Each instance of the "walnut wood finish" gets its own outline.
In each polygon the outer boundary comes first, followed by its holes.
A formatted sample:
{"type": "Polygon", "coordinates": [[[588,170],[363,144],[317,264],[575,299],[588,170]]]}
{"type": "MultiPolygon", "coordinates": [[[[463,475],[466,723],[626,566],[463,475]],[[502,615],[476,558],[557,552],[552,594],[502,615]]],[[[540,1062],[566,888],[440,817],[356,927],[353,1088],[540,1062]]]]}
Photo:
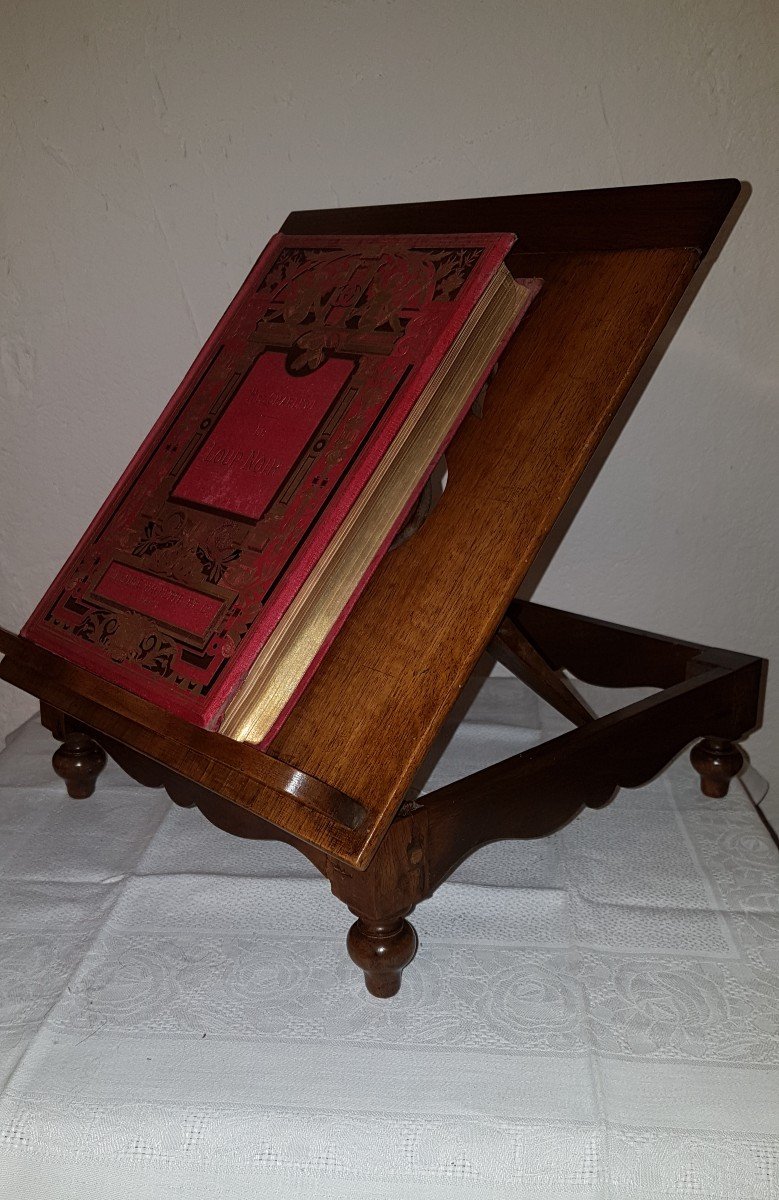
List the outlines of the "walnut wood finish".
{"type": "Polygon", "coordinates": [[[581,807],[605,805],[620,786],[638,787],[697,737],[693,760],[707,795],[722,795],[742,763],[734,743],[758,722],[764,666],[761,660],[648,634],[515,601],[516,591],[739,192],[737,181],[723,180],[656,187],[294,213],[284,226],[286,232],[399,232],[515,230],[519,237],[508,263],[515,275],[541,275],[545,286],[501,361],[481,416],[469,415],[447,451],[449,474],[444,496],[415,535],[388,554],[267,754],[188,724],[13,635],[0,631],[1,677],[41,698],[43,723],[66,745],[55,757],[70,786],[85,789],[98,757],[94,742],[145,785],[165,788],[176,804],[196,805],[216,826],[243,837],[283,839],[309,858],[356,917],[348,947],[374,996],[392,995],[417,945],[406,916],[477,846],[501,838],[545,836],[572,818],[581,807]],[[404,800],[413,777],[482,651],[488,646],[579,727],[553,740],[413,802],[404,800]],[[663,692],[606,717],[595,718],[568,684],[562,670],[586,682],[613,687],[649,685],[663,692]]]}
{"type": "Polygon", "coordinates": [[[738,747],[726,739],[708,737],[693,747],[690,757],[693,766],[701,777],[701,789],[704,795],[711,798],[723,798],[728,794],[730,780],[739,774],[744,764],[744,756],[738,747]]]}
{"type": "Polygon", "coordinates": [[[363,970],[367,990],[377,998],[389,998],[397,994],[401,985],[403,969],[414,959],[418,945],[418,939],[415,929],[400,915],[388,920],[374,921],[361,917],[352,925],[347,936],[347,948],[352,961],[363,970]]]}
{"type": "Polygon", "coordinates": [[[55,752],[52,759],[53,768],[59,776],[65,780],[68,793],[71,798],[82,799],[90,797],[94,793],[96,779],[106,764],[106,752],[85,733],[75,731],[68,734],[63,743],[55,752]]]}
{"type": "Polygon", "coordinates": [[[360,869],[366,868],[400,805],[414,775],[483,649],[494,635],[523,578],[738,193],[734,180],[656,187],[291,214],[286,231],[515,230],[519,240],[508,264],[516,274],[543,276],[545,286],[501,361],[481,418],[469,414],[447,452],[449,476],[445,495],[416,534],[386,557],[267,754],[188,726],[73,667],[56,671],[29,646],[2,664],[3,676],[88,725],[100,718],[104,733],[170,765],[182,775],[360,869]]]}
{"type": "Polygon", "coordinates": [[[541,275],[545,286],[500,363],[482,418],[469,415],[447,453],[449,476],[445,495],[420,531],[384,561],[306,691],[271,746],[273,755],[339,788],[365,806],[364,847],[352,862],[362,868],[369,862],[425,754],[619,406],[737,196],[739,183],[728,180],[659,187],[292,213],[284,226],[286,232],[412,232],[507,229],[519,235],[508,265],[516,275],[541,275]],[[413,620],[399,619],[398,596],[413,620]]]}
{"type": "Polygon", "coordinates": [[[361,831],[365,847],[354,861],[360,867],[369,861],[447,714],[503,616],[520,583],[698,261],[694,251],[647,251],[527,260],[517,269],[545,277],[544,289],[501,364],[481,419],[469,416],[448,451],[449,479],[440,503],[416,535],[385,559],[302,697],[271,746],[271,753],[301,770],[326,780],[361,803],[368,814],[361,831]],[[397,598],[403,596],[402,611],[416,614],[413,622],[401,619],[397,598]]]}

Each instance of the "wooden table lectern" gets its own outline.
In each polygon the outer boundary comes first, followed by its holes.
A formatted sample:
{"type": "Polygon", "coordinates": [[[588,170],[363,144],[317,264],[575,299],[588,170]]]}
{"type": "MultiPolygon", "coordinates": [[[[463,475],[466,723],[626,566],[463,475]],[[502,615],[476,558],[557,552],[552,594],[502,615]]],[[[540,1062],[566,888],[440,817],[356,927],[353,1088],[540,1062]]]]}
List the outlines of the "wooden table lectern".
{"type": "Polygon", "coordinates": [[[282,229],[293,234],[515,231],[518,239],[507,263],[516,276],[542,276],[544,289],[501,361],[481,415],[469,415],[447,452],[448,484],[440,503],[413,536],[389,553],[267,753],[188,724],[12,634],[0,634],[1,677],[40,698],[42,722],[63,742],[53,759],[73,798],[90,795],[107,753],[141,783],[166,789],[176,803],[195,806],[222,829],[248,838],[281,838],[309,857],[357,918],[348,935],[348,949],[374,996],[393,996],[418,943],[407,916],[473,850],[491,840],[549,835],[585,806],[604,806],[619,787],[641,786],[697,737],[691,759],[707,796],[723,796],[743,762],[735,743],[757,724],[764,663],[759,659],[664,638],[516,600],[524,576],[739,193],[738,181],[722,181],[292,213],[282,229]],[[485,647],[574,722],[574,730],[413,802],[404,799],[415,772],[485,647]],[[581,680],[609,687],[646,685],[663,689],[640,703],[596,720],[568,684],[564,669],[581,680]]]}

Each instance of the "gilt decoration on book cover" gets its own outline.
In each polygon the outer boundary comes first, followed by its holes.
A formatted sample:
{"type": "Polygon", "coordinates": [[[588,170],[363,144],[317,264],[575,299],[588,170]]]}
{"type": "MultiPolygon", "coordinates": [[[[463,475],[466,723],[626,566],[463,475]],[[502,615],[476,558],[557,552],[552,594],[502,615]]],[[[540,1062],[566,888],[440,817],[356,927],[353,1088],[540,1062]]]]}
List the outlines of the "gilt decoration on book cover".
{"type": "Polygon", "coordinates": [[[512,242],[509,235],[364,238],[288,237],[278,234],[266,249],[175,395],[25,628],[28,638],[196,723],[214,727],[227,700],[355,500],[512,242]]]}

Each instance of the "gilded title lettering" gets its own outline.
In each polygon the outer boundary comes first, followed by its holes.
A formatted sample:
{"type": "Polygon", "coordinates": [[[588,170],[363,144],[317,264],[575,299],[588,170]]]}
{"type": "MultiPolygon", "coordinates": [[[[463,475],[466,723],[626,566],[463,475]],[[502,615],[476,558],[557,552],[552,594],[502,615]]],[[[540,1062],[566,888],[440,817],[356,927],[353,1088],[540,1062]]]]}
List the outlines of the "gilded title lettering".
{"type": "Polygon", "coordinates": [[[222,467],[226,470],[235,468],[256,475],[265,475],[283,470],[284,464],[277,459],[267,457],[255,449],[249,450],[241,450],[228,447],[211,446],[206,449],[204,455],[204,461],[210,465],[222,467]]]}

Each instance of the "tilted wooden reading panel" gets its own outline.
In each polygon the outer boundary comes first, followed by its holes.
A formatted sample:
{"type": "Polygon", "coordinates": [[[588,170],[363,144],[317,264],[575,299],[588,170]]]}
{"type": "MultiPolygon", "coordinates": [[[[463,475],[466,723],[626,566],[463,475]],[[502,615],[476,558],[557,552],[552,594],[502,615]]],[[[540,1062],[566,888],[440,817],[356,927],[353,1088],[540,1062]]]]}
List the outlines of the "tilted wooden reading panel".
{"type": "Polygon", "coordinates": [[[519,242],[508,262],[514,274],[542,276],[543,290],[505,355],[488,393],[482,419],[470,415],[447,454],[449,480],[443,499],[420,531],[386,559],[306,692],[271,747],[272,754],[348,793],[368,811],[359,833],[364,842],[351,862],[364,867],[395,812],[418,766],[681,295],[739,191],[735,180],[710,183],[291,214],[283,229],[288,232],[512,230],[519,242]]]}
{"type": "Polygon", "coordinates": [[[541,275],[544,288],[504,356],[480,416],[469,415],[447,453],[449,477],[444,497],[418,532],[388,555],[266,756],[254,747],[224,745],[228,740],[169,721],[149,704],[143,710],[57,659],[47,669],[18,638],[7,642],[3,675],[60,710],[149,756],[167,762],[177,773],[355,868],[365,870],[399,807],[413,775],[479,657],[496,632],[519,585],[739,192],[736,180],[674,185],[293,213],[282,228],[290,233],[514,231],[519,241],[508,262],[515,275],[541,275]]]}

